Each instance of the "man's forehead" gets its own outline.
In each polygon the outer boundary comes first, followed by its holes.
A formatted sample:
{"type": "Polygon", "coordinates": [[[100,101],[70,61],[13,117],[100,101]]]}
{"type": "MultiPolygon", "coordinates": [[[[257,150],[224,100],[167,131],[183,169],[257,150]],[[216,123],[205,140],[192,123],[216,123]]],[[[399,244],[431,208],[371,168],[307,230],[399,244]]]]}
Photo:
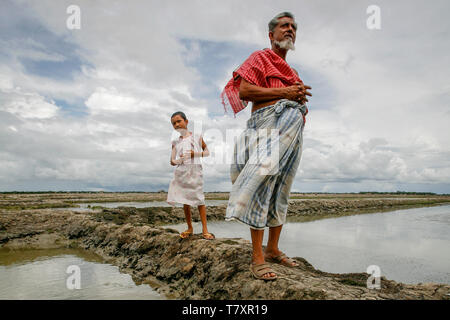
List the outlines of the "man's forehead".
{"type": "Polygon", "coordinates": [[[289,17],[285,16],[287,17],[282,17],[278,19],[278,23],[277,26],[279,26],[285,23],[291,22],[289,23],[292,23],[296,28],[297,26],[297,24],[293,18],[289,17]]]}

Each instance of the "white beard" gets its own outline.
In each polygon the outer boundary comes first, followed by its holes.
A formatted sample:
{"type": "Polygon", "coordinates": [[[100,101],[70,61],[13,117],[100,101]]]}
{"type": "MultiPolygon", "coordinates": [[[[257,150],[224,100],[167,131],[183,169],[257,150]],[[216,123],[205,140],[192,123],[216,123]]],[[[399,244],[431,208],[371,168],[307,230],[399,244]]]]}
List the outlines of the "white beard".
{"type": "Polygon", "coordinates": [[[284,39],[286,40],[278,41],[274,40],[275,45],[282,49],[289,50],[295,50],[295,47],[293,42],[292,39],[284,39]]]}

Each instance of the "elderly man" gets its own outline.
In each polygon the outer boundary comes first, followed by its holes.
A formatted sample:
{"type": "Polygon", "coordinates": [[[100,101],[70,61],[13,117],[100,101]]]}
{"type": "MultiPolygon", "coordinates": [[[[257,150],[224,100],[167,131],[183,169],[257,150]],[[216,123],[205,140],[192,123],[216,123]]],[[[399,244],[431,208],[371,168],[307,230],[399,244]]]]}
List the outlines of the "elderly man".
{"type": "Polygon", "coordinates": [[[248,101],[252,101],[252,116],[247,122],[247,128],[238,138],[234,148],[234,155],[231,167],[231,179],[233,184],[226,213],[226,220],[238,220],[250,226],[253,251],[250,271],[257,279],[273,280],[278,277],[266,261],[281,264],[288,267],[295,267],[299,265],[279,250],[278,243],[283,224],[285,223],[290,191],[300,160],[303,140],[302,135],[305,122],[307,96],[311,96],[310,87],[303,84],[296,70],[292,69],[285,61],[288,50],[294,50],[297,28],[294,16],[288,12],[283,12],[274,17],[269,23],[269,36],[271,48],[254,52],[233,74],[233,78],[227,84],[221,96],[224,107],[230,104],[235,114],[247,106],[248,101]],[[276,130],[277,136],[266,139],[257,132],[276,130]],[[268,243],[264,252],[262,246],[265,227],[269,227],[268,243]],[[276,159],[276,168],[267,165],[269,158],[273,159],[275,153],[276,159]],[[268,146],[269,152],[260,152],[268,146]],[[276,144],[276,149],[269,149],[276,144]]]}

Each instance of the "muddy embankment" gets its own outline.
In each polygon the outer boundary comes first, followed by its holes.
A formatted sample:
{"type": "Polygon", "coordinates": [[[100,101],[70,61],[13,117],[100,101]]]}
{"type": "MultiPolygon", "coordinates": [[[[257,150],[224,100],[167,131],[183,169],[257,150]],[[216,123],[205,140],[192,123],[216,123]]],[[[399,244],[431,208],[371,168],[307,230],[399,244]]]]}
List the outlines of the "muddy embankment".
{"type": "MultiPolygon", "coordinates": [[[[148,283],[168,298],[175,299],[449,299],[450,285],[434,284],[406,285],[382,278],[380,290],[366,288],[368,275],[364,273],[340,274],[332,274],[317,270],[301,257],[295,257],[301,264],[296,269],[273,265],[279,276],[279,280],[268,282],[253,279],[249,271],[249,264],[251,257],[251,244],[243,239],[224,238],[208,241],[196,235],[188,239],[181,239],[176,231],[156,226],[162,223],[177,223],[183,221],[183,214],[181,209],[156,208],[144,209],[121,208],[104,210],[100,212],[75,212],[64,210],[41,209],[37,210],[0,210],[0,246],[13,249],[22,248],[36,248],[77,247],[90,250],[102,256],[107,262],[118,266],[122,272],[130,274],[137,283],[148,283]]],[[[208,208],[209,219],[222,219],[224,208],[208,208]]],[[[299,204],[297,210],[301,211],[303,207],[299,204]]]]}
{"type": "MultiPolygon", "coordinates": [[[[291,200],[288,209],[287,216],[287,220],[291,222],[303,222],[328,218],[339,217],[352,215],[406,209],[420,207],[446,204],[450,204],[450,197],[439,197],[435,198],[414,198],[392,199],[311,199],[291,200]]],[[[112,209],[105,208],[93,213],[97,220],[110,221],[120,224],[129,223],[136,225],[150,224],[157,225],[185,223],[183,208],[177,207],[173,208],[167,207],[156,207],[142,208],[120,207],[112,209]]],[[[227,206],[223,206],[211,206],[207,208],[207,213],[208,221],[224,221],[227,206]]],[[[198,210],[194,208],[192,211],[192,217],[194,221],[200,221],[198,210]]]]}

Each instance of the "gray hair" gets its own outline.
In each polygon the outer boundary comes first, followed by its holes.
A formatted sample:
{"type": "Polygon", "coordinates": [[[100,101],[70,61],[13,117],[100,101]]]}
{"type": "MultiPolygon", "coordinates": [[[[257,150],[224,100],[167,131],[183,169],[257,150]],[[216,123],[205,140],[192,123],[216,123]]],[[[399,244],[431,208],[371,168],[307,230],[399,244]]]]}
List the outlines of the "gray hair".
{"type": "Polygon", "coordinates": [[[273,32],[275,28],[278,24],[278,20],[281,18],[286,17],[292,18],[295,22],[295,18],[293,14],[289,12],[284,12],[277,14],[268,24],[269,32],[273,32]]]}

